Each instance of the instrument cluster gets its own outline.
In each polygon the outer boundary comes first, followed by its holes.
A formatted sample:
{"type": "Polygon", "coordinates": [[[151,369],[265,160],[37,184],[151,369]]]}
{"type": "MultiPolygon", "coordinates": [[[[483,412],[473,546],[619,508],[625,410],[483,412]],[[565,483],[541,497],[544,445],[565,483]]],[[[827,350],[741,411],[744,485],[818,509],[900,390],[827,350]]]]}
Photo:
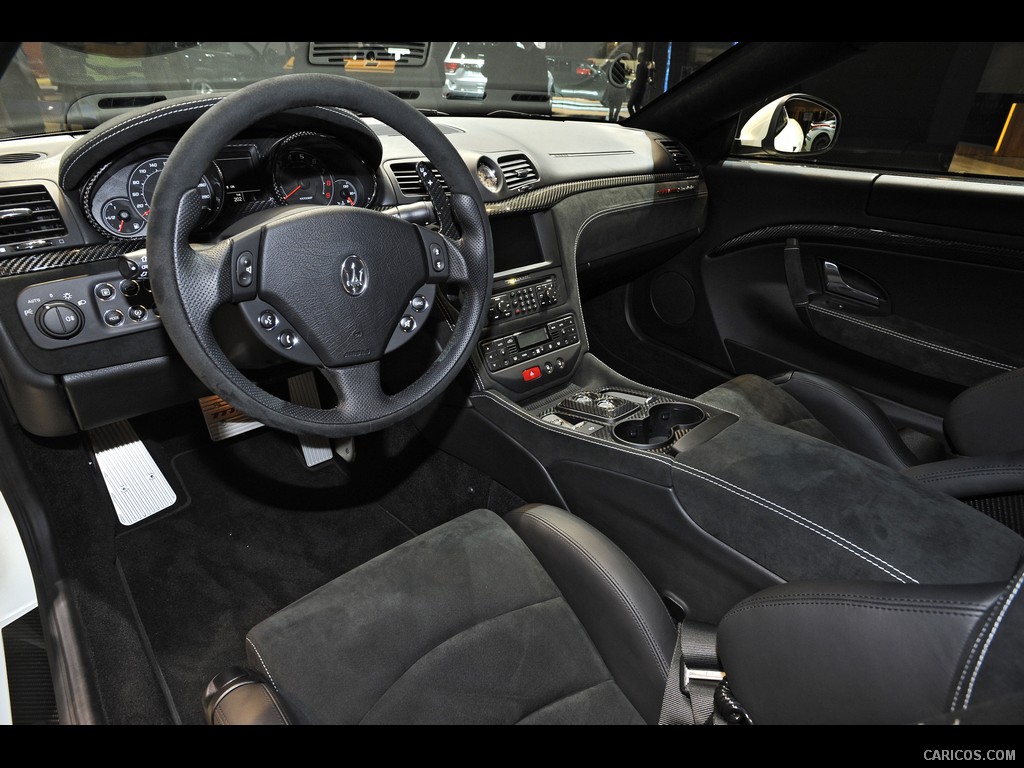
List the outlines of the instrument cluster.
{"type": "MultiPolygon", "coordinates": [[[[295,205],[332,205],[372,207],[378,194],[375,174],[356,153],[332,137],[310,132],[295,132],[282,137],[236,142],[226,146],[197,182],[204,210],[198,229],[210,232],[224,228],[245,214],[268,207],[295,205]]],[[[173,141],[151,141],[126,152],[97,171],[83,189],[83,206],[90,221],[103,234],[114,239],[144,239],[152,209],[153,196],[161,174],[174,145],[173,141]]]]}

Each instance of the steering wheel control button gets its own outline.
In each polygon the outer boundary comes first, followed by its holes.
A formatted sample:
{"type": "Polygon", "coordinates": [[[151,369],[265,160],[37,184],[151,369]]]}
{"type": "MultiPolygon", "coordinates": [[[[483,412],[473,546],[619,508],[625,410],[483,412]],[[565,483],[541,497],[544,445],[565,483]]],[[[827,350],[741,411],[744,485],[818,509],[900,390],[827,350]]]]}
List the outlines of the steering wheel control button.
{"type": "Polygon", "coordinates": [[[542,372],[540,366],[534,366],[523,371],[522,374],[523,381],[528,382],[536,380],[542,376],[542,372]]]}
{"type": "Polygon", "coordinates": [[[353,254],[347,257],[344,261],[341,268],[341,281],[344,291],[349,295],[355,297],[362,295],[367,289],[369,281],[369,275],[365,264],[362,259],[353,254]]]}
{"type": "Polygon", "coordinates": [[[426,259],[427,279],[428,283],[439,283],[444,282],[448,279],[449,267],[449,256],[446,242],[443,237],[434,230],[419,226],[418,230],[424,249],[424,258],[426,259]]]}
{"type": "Polygon", "coordinates": [[[420,313],[424,312],[429,306],[428,300],[422,295],[417,295],[410,301],[410,306],[415,312],[420,313]]]}
{"type": "Polygon", "coordinates": [[[436,243],[431,243],[430,248],[430,253],[431,265],[434,271],[439,273],[444,271],[446,267],[446,259],[444,251],[440,245],[436,243]]]}
{"type": "Polygon", "coordinates": [[[123,295],[130,298],[138,295],[141,291],[141,286],[135,279],[125,279],[120,282],[119,287],[120,290],[123,295]]]}
{"type": "Polygon", "coordinates": [[[125,316],[120,310],[112,309],[104,313],[103,320],[106,325],[110,327],[118,327],[124,323],[125,316]]]}
{"type": "Polygon", "coordinates": [[[97,285],[94,290],[94,294],[100,301],[108,301],[114,298],[117,294],[114,286],[109,283],[104,282],[97,285]]]}
{"type": "Polygon", "coordinates": [[[298,339],[293,330],[289,329],[285,329],[278,335],[278,341],[281,347],[287,350],[291,350],[296,346],[298,339]]]}
{"type": "Polygon", "coordinates": [[[406,333],[411,333],[416,329],[417,325],[416,319],[410,315],[404,315],[399,322],[399,328],[406,333]]]}
{"type": "Polygon", "coordinates": [[[36,314],[36,321],[40,330],[47,336],[54,339],[67,339],[73,337],[83,328],[83,318],[77,307],[67,302],[51,302],[41,306],[36,314]]]}
{"type": "Polygon", "coordinates": [[[273,311],[265,310],[258,316],[258,322],[261,328],[268,331],[272,330],[278,325],[278,317],[273,311]]]}
{"type": "Polygon", "coordinates": [[[254,262],[253,255],[247,251],[239,255],[236,265],[236,280],[240,288],[248,288],[252,286],[254,278],[254,262]]]}
{"type": "Polygon", "coordinates": [[[147,308],[141,305],[134,305],[128,309],[128,317],[135,322],[142,322],[147,318],[148,314],[147,308]]]}

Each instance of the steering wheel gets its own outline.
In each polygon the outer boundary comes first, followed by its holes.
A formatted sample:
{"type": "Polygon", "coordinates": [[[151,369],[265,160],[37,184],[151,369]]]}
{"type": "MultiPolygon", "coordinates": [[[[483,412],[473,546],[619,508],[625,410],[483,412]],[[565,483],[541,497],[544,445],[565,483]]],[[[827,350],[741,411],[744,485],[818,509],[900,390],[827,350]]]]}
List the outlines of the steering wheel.
{"type": "Polygon", "coordinates": [[[213,106],[189,128],[165,162],[152,202],[147,249],[153,290],[165,329],[186,364],[209,389],[262,423],[297,434],[345,437],[379,430],[413,415],[448,386],[467,361],[483,324],[493,275],[493,249],[486,211],[466,164],[444,135],[414,108],[381,88],[338,75],[299,74],[278,76],[240,89],[213,106]],[[287,209],[207,248],[194,248],[188,238],[203,211],[196,185],[221,148],[245,128],[276,113],[300,107],[336,107],[377,118],[409,138],[443,176],[451,192],[451,208],[462,236],[456,240],[382,212],[341,206],[287,209]],[[258,300],[270,306],[295,334],[281,340],[282,349],[300,342],[335,392],[339,402],[332,408],[313,408],[282,400],[247,377],[230,361],[213,334],[213,314],[224,305],[258,300]],[[431,282],[457,285],[462,296],[459,317],[444,348],[423,374],[399,393],[384,393],[380,379],[381,363],[390,339],[418,289],[431,282]]]}

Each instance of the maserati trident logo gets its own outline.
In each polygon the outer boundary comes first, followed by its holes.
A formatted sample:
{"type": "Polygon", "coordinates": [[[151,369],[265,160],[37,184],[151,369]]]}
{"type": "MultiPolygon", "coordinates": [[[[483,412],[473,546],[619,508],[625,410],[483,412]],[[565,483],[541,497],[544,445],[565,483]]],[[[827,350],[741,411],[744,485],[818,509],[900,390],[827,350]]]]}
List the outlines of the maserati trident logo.
{"type": "Polygon", "coordinates": [[[346,293],[352,296],[358,296],[364,293],[368,285],[368,277],[366,267],[363,261],[357,255],[351,255],[344,260],[341,270],[341,277],[342,285],[346,293]]]}

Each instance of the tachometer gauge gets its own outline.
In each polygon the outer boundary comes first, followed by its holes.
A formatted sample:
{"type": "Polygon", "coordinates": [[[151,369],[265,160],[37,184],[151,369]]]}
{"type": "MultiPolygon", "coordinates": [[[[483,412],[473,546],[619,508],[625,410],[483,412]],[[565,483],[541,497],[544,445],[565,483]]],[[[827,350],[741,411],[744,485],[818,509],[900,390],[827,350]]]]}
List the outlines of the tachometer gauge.
{"type": "MultiPolygon", "coordinates": [[[[328,205],[334,202],[336,193],[334,179],[317,156],[304,149],[294,148],[286,151],[275,164],[273,172],[275,193],[281,203],[286,205],[303,204],[328,205]]],[[[343,181],[344,187],[338,191],[343,195],[351,194],[354,201],[354,189],[350,183],[343,181]]]]}

